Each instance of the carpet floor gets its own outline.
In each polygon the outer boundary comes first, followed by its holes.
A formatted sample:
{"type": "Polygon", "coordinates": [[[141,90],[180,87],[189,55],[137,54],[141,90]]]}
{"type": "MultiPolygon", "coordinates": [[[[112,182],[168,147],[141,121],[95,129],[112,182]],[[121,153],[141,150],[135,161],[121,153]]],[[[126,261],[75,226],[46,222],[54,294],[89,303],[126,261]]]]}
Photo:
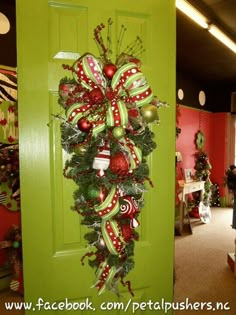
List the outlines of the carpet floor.
{"type": "Polygon", "coordinates": [[[193,313],[208,315],[212,313],[224,315],[236,314],[236,280],[232,271],[227,262],[227,257],[228,253],[233,253],[235,249],[234,241],[236,237],[236,230],[231,228],[232,218],[232,208],[211,208],[212,218],[209,224],[201,223],[200,219],[191,219],[192,231],[192,235],[187,228],[183,235],[175,237],[175,277],[174,300],[175,304],[187,301],[195,304],[195,308],[203,308],[199,310],[192,310],[193,306],[188,306],[188,310],[175,310],[174,314],[178,314],[185,315],[193,313]],[[224,309],[218,310],[216,304],[220,302],[219,306],[225,308],[230,308],[230,310],[224,309]],[[199,305],[198,302],[209,303],[199,305]]]}
{"type": "MultiPolygon", "coordinates": [[[[194,313],[201,315],[208,315],[212,313],[224,315],[236,315],[236,280],[227,262],[227,254],[234,251],[234,240],[236,236],[236,231],[231,228],[232,216],[232,209],[228,208],[212,208],[212,219],[210,223],[206,224],[202,223],[199,219],[191,219],[192,229],[193,233],[187,228],[182,236],[175,236],[175,275],[174,298],[174,306],[181,308],[187,307],[188,309],[175,310],[173,315],[186,315],[194,313]],[[216,310],[216,305],[219,301],[219,307],[230,307],[230,310],[216,310]],[[197,310],[191,310],[194,306],[197,310]],[[211,307],[215,309],[206,310],[211,307]],[[199,303],[206,303],[201,305],[199,303]]],[[[0,314],[5,315],[9,314],[16,315],[24,315],[23,311],[16,310],[6,311],[4,302],[22,302],[23,298],[17,294],[9,290],[0,292],[0,314]]]]}
{"type": "Polygon", "coordinates": [[[15,315],[24,315],[24,311],[22,310],[6,310],[5,305],[6,302],[14,302],[18,303],[23,302],[23,297],[17,293],[14,292],[9,289],[10,290],[4,290],[0,292],[0,314],[2,315],[6,315],[10,314],[15,315]]]}

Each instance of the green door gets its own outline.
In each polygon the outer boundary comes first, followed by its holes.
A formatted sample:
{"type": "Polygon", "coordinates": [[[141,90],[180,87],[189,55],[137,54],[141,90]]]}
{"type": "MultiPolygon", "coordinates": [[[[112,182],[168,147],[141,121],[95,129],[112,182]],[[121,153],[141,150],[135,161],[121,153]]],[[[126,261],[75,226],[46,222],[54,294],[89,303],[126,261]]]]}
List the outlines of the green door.
{"type": "MultiPolygon", "coordinates": [[[[161,124],[153,126],[158,146],[149,161],[154,188],[150,187],[145,198],[146,205],[141,214],[140,240],[136,242],[135,259],[135,267],[127,277],[131,282],[135,296],[133,302],[161,302],[162,298],[168,301],[172,301],[173,281],[173,260],[175,157],[175,9],[174,0],[148,0],[142,1],[120,0],[102,1],[80,0],[41,0],[37,1],[27,0],[17,0],[18,92],[20,152],[21,191],[24,267],[25,301],[36,303],[40,297],[46,302],[58,302],[67,300],[71,302],[84,302],[87,297],[96,309],[96,314],[107,314],[100,307],[104,301],[122,301],[126,303],[132,297],[126,288],[120,288],[123,296],[119,299],[111,291],[98,297],[96,289],[90,287],[95,278],[94,271],[87,264],[81,265],[81,258],[86,251],[83,236],[86,230],[80,226],[80,216],[70,210],[73,200],[72,196],[74,189],[73,182],[62,177],[63,167],[66,157],[61,148],[60,141],[60,122],[54,119],[52,115],[61,112],[58,103],[58,83],[61,78],[70,75],[61,67],[63,63],[71,65],[77,56],[88,52],[99,55],[93,39],[93,29],[102,22],[106,24],[109,17],[114,21],[113,31],[115,34],[113,41],[115,51],[115,40],[122,24],[128,28],[127,37],[124,38],[124,47],[138,35],[142,37],[146,50],[142,59],[142,69],[154,92],[160,99],[169,103],[169,107],[160,109],[161,124]]],[[[64,314],[65,311],[51,310],[51,314],[64,314]]],[[[122,312],[117,310],[110,310],[108,314],[117,314],[122,312]]],[[[35,311],[26,311],[27,315],[39,312],[36,306],[35,311]]],[[[125,313],[132,314],[132,307],[125,313]]],[[[135,314],[141,314],[142,310],[137,310],[135,314]]],[[[45,314],[41,308],[40,314],[45,314]]]]}

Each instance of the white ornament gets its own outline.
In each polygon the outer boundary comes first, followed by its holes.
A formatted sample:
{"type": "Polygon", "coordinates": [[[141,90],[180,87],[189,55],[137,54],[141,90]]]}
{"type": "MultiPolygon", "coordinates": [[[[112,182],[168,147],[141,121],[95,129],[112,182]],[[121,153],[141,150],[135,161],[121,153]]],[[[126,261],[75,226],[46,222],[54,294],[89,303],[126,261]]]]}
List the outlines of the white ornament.
{"type": "Polygon", "coordinates": [[[104,146],[100,148],[98,153],[95,157],[93,163],[93,169],[95,169],[99,170],[98,172],[98,176],[103,177],[105,174],[104,170],[105,170],[109,167],[110,161],[110,152],[109,145],[105,144],[104,146]]]}

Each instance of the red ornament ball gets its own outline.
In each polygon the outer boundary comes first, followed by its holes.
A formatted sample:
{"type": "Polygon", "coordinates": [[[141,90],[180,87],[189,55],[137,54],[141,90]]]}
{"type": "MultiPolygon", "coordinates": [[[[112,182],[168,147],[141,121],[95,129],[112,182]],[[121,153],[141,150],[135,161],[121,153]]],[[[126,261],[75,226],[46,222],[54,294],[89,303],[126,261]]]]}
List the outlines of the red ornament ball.
{"type": "Polygon", "coordinates": [[[119,152],[112,156],[111,155],[110,163],[109,167],[112,172],[119,175],[125,175],[128,173],[129,169],[129,162],[127,156],[124,152],[119,152]]]}
{"type": "Polygon", "coordinates": [[[134,238],[133,231],[130,226],[129,224],[124,224],[126,225],[121,225],[120,227],[122,236],[125,242],[128,243],[134,238]]]}
{"type": "Polygon", "coordinates": [[[108,79],[112,79],[112,78],[117,70],[116,64],[115,66],[113,63],[108,63],[104,65],[103,70],[104,73],[108,79]]]}
{"type": "Polygon", "coordinates": [[[81,118],[77,123],[78,129],[82,131],[88,133],[91,129],[92,127],[92,123],[85,118],[81,118]]]}
{"type": "Polygon", "coordinates": [[[89,100],[91,104],[98,104],[102,103],[102,102],[104,98],[104,96],[100,88],[95,88],[89,92],[89,100]]]}

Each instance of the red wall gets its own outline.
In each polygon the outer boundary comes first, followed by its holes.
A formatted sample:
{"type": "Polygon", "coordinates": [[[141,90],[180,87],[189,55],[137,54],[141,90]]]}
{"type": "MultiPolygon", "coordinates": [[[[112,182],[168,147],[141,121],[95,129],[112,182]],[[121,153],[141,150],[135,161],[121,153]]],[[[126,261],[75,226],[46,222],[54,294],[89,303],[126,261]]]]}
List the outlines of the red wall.
{"type": "Polygon", "coordinates": [[[212,113],[179,105],[178,127],[181,128],[181,132],[176,142],[176,151],[180,151],[182,155],[183,161],[178,163],[177,172],[177,177],[180,178],[180,169],[191,168],[194,172],[194,154],[197,150],[195,144],[195,136],[199,128],[204,133],[206,140],[203,150],[208,154],[209,160],[212,166],[210,178],[212,182],[220,185],[220,196],[225,196],[225,190],[223,184],[227,158],[227,140],[228,113],[212,113]]]}
{"type": "MultiPolygon", "coordinates": [[[[12,225],[16,225],[20,227],[20,211],[15,211],[17,212],[11,211],[10,211],[2,205],[0,203],[0,241],[4,240],[4,237],[7,232],[12,225]]],[[[4,249],[0,249],[0,267],[6,260],[6,252],[4,249]]]]}
{"type": "MultiPolygon", "coordinates": [[[[211,153],[212,175],[211,177],[212,181],[220,184],[220,195],[225,196],[226,190],[224,186],[224,181],[225,171],[228,167],[229,155],[228,130],[230,123],[230,114],[226,113],[213,113],[212,127],[211,146],[212,148],[211,153]]],[[[232,163],[233,165],[233,160],[232,163]]]]}
{"type": "Polygon", "coordinates": [[[212,114],[208,112],[205,112],[190,108],[185,107],[181,105],[179,108],[180,112],[179,116],[178,123],[179,128],[181,128],[181,132],[177,140],[176,145],[176,151],[180,151],[182,155],[183,159],[182,166],[184,168],[192,168],[193,170],[194,164],[194,158],[193,156],[196,151],[195,140],[195,136],[198,130],[201,129],[205,135],[206,139],[204,149],[209,155],[211,147],[210,145],[211,131],[211,122],[212,114]]]}

